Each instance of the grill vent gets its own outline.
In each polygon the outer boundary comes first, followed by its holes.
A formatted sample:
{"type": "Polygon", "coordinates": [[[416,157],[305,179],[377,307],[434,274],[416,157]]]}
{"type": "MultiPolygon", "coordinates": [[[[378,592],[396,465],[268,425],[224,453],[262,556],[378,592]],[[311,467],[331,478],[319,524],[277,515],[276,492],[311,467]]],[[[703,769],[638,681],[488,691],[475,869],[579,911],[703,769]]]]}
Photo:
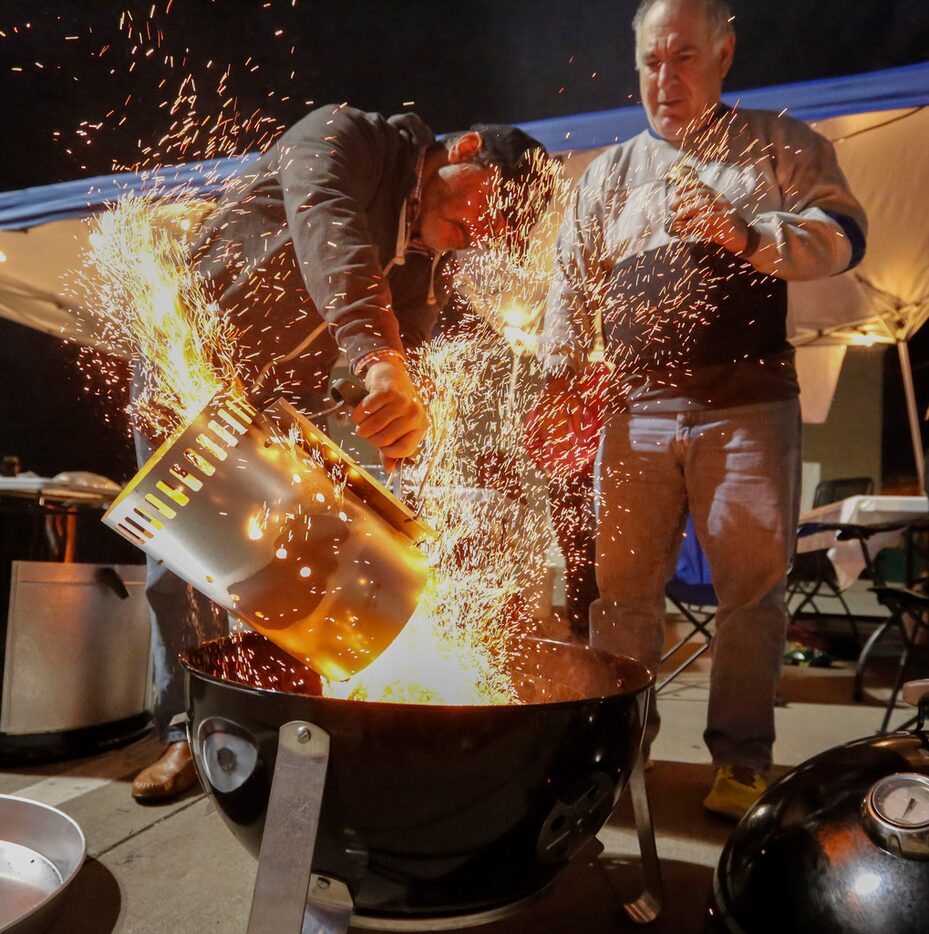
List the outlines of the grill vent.
{"type": "Polygon", "coordinates": [[[145,545],[157,532],[165,528],[165,522],[177,518],[178,510],[189,504],[191,496],[202,489],[205,482],[216,473],[217,465],[227,459],[229,450],[236,447],[258,412],[244,401],[228,400],[208,412],[204,411],[184,430],[187,435],[194,423],[204,429],[197,432],[190,447],[184,449],[182,455],[187,464],[176,463],[167,467],[167,475],[160,479],[154,475],[149,478],[150,490],[139,489],[151,510],[138,505],[133,506],[121,517],[116,526],[117,531],[136,545],[145,545]]]}

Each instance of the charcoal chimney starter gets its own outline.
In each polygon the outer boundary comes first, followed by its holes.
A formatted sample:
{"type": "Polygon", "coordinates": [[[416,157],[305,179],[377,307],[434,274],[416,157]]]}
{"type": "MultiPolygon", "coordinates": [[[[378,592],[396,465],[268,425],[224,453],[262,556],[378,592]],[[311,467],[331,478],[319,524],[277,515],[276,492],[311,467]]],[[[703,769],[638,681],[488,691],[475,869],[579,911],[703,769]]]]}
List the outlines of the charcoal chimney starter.
{"type": "Polygon", "coordinates": [[[428,577],[426,557],[416,545],[430,533],[426,526],[314,425],[282,399],[260,412],[241,398],[217,394],[190,423],[165,442],[124,489],[103,518],[106,524],[226,610],[329,680],[344,680],[367,666],[393,641],[415,610],[428,577]]]}

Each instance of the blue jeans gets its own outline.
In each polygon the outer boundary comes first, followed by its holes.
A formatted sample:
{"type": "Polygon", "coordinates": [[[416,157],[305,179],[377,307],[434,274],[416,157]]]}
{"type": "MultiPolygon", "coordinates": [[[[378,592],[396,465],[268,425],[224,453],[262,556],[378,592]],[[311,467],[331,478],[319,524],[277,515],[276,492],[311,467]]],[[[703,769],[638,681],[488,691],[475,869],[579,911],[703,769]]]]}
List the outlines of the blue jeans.
{"type": "MultiPolygon", "coordinates": [[[[186,727],[170,725],[172,718],[186,710],[185,675],[178,657],[199,643],[228,634],[228,622],[226,613],[165,567],[162,563],[147,556],[146,594],[151,610],[151,641],[155,693],[153,715],[156,730],[160,738],[168,743],[186,739],[186,727]]],[[[141,467],[153,453],[152,445],[137,432],[135,438],[136,458],[141,467]]]]}
{"type": "MultiPolygon", "coordinates": [[[[763,772],[770,766],[774,732],[774,699],[786,632],[785,579],[794,548],[799,506],[800,444],[799,401],[795,399],[721,409],[659,415],[618,414],[607,419],[596,466],[598,499],[597,574],[600,596],[591,609],[591,644],[597,647],[636,658],[657,671],[664,638],[664,587],[674,570],[687,512],[693,517],[699,540],[707,556],[719,602],[713,647],[708,716],[704,739],[716,764],[738,764],[763,772]]],[[[658,729],[654,720],[650,736],[658,729]]]]}

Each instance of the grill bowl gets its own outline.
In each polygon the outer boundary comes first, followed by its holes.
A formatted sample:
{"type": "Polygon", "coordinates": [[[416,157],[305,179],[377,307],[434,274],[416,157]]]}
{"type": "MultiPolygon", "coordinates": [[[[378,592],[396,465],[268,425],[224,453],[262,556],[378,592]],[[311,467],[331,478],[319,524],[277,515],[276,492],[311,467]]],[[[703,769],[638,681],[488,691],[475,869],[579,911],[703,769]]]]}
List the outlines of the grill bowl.
{"type": "Polygon", "coordinates": [[[353,896],[356,917],[430,917],[481,912],[525,898],[547,885],[606,821],[631,772],[643,735],[645,699],[654,676],[640,663],[587,648],[532,639],[513,666],[524,705],[462,707],[369,703],[319,697],[319,679],[255,633],[207,642],[186,654],[189,730],[197,771],[227,824],[252,855],[258,854],[268,804],[280,726],[297,719],[321,726],[330,736],[330,757],[312,871],[345,882],[353,896]],[[227,674],[245,659],[266,673],[277,671],[276,690],[254,688],[227,674]]]}

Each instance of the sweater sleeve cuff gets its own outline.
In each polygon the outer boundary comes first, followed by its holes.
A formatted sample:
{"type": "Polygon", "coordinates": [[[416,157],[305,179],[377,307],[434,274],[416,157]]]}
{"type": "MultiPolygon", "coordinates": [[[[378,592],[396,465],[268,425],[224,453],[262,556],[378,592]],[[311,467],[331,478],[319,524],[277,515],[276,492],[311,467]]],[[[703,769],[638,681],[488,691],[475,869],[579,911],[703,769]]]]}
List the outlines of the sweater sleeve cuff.
{"type": "Polygon", "coordinates": [[[374,363],[379,362],[384,362],[390,360],[395,362],[399,362],[405,365],[406,361],[406,357],[404,353],[398,350],[389,348],[373,351],[364,355],[356,361],[351,368],[354,375],[363,377],[368,367],[374,363]]]}
{"type": "Polygon", "coordinates": [[[753,224],[749,223],[746,228],[747,234],[746,244],[740,252],[743,259],[750,260],[759,249],[761,242],[761,237],[759,232],[753,224]]]}

